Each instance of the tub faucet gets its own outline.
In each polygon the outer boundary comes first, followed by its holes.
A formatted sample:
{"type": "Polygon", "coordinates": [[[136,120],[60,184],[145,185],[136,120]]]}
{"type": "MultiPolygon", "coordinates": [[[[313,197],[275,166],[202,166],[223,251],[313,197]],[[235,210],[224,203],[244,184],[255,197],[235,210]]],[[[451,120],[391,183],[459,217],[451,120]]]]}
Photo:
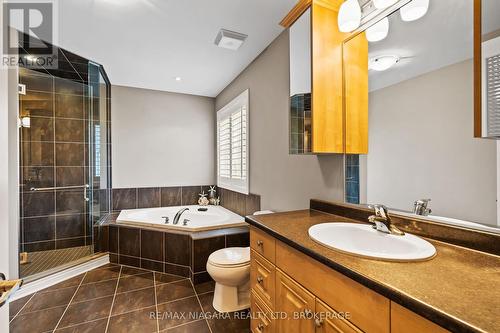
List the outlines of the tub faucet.
{"type": "Polygon", "coordinates": [[[432,199],[420,199],[414,202],[414,206],[413,213],[417,215],[426,216],[428,216],[433,211],[429,208],[428,208],[430,200],[432,199]]]}
{"type": "Polygon", "coordinates": [[[403,236],[405,233],[400,230],[393,224],[391,219],[388,213],[388,210],[386,206],[377,204],[377,205],[368,206],[374,209],[376,215],[369,216],[368,220],[374,224],[373,228],[381,232],[394,235],[403,236]]]}
{"type": "Polygon", "coordinates": [[[189,210],[189,208],[183,208],[179,210],[174,217],[173,222],[171,222],[175,225],[178,224],[181,216],[185,211],[189,210]]]}

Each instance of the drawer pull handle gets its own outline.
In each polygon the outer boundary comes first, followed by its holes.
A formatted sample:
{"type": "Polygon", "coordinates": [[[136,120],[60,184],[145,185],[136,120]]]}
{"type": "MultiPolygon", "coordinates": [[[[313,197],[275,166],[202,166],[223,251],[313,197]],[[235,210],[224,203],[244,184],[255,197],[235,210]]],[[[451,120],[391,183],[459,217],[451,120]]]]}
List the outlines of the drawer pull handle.
{"type": "Polygon", "coordinates": [[[259,332],[263,332],[264,328],[264,326],[261,322],[257,327],[257,329],[259,332]]]}
{"type": "Polygon", "coordinates": [[[315,321],[315,325],[318,329],[319,328],[323,325],[323,320],[321,319],[316,318],[315,321]]]}
{"type": "Polygon", "coordinates": [[[257,246],[262,247],[263,245],[263,241],[259,240],[257,242],[257,246]]]}
{"type": "Polygon", "coordinates": [[[264,280],[262,276],[258,276],[257,279],[257,281],[259,284],[263,282],[263,280],[264,280]]]}
{"type": "Polygon", "coordinates": [[[309,309],[305,309],[303,312],[304,317],[307,319],[311,319],[312,317],[312,311],[309,309]]]}

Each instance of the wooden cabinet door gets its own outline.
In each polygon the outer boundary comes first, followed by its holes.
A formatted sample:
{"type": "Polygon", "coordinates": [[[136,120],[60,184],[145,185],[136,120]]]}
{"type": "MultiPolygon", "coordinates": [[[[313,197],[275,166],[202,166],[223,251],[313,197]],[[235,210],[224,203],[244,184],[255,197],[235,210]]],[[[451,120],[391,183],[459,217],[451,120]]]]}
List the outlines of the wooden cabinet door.
{"type": "Polygon", "coordinates": [[[316,328],[316,333],[363,333],[358,328],[348,321],[338,313],[329,307],[324,303],[317,299],[316,302],[316,316],[315,320],[316,328]]]}
{"type": "Polygon", "coordinates": [[[278,270],[276,270],[276,312],[285,314],[287,318],[282,318],[282,315],[277,321],[277,333],[315,333],[314,317],[313,319],[315,308],[315,298],[312,294],[278,270]]]}
{"type": "Polygon", "coordinates": [[[251,260],[250,283],[251,289],[260,296],[260,297],[265,303],[269,308],[274,309],[275,305],[275,266],[270,263],[265,259],[258,254],[251,250],[251,260]]]}
{"type": "Polygon", "coordinates": [[[364,33],[362,33],[344,43],[343,48],[345,107],[345,154],[368,154],[368,115],[369,111],[368,104],[369,91],[368,86],[368,42],[364,33]]]}

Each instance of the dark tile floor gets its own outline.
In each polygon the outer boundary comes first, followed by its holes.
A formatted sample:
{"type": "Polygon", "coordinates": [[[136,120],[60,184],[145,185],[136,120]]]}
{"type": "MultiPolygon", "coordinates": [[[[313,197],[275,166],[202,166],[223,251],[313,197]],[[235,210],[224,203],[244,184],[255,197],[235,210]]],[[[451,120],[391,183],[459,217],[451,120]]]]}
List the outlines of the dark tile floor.
{"type": "Polygon", "coordinates": [[[10,303],[10,331],[14,333],[18,332],[29,333],[44,332],[72,333],[89,332],[95,333],[104,332],[135,332],[204,333],[249,333],[248,311],[228,314],[219,314],[213,309],[212,304],[214,284],[210,282],[193,287],[191,280],[182,277],[112,264],[108,264],[10,303]]]}

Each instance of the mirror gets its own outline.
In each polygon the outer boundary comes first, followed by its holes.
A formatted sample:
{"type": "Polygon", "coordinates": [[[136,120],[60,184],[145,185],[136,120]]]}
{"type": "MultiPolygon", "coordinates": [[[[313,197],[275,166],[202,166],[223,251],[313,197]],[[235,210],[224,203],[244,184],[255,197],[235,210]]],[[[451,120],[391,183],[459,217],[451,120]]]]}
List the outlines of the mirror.
{"type": "Polygon", "coordinates": [[[311,105],[311,95],[312,91],[311,76],[311,10],[307,9],[289,28],[290,66],[290,127],[289,150],[289,154],[307,154],[312,152],[311,105]]]}
{"type": "MultiPolygon", "coordinates": [[[[401,214],[412,216],[416,213],[436,222],[500,233],[500,207],[497,203],[497,197],[500,191],[500,151],[495,140],[474,137],[474,2],[469,0],[430,0],[428,10],[424,16],[414,21],[404,21],[401,8],[388,17],[389,26],[387,36],[382,40],[369,43],[369,151],[368,155],[346,155],[346,202],[366,204],[382,203],[401,214]]],[[[500,36],[500,0],[483,0],[483,37],[500,36]]],[[[387,30],[387,21],[370,27],[366,34],[372,40],[384,35],[387,30]]],[[[500,90],[500,83],[496,88],[498,97],[500,90]]]]}

